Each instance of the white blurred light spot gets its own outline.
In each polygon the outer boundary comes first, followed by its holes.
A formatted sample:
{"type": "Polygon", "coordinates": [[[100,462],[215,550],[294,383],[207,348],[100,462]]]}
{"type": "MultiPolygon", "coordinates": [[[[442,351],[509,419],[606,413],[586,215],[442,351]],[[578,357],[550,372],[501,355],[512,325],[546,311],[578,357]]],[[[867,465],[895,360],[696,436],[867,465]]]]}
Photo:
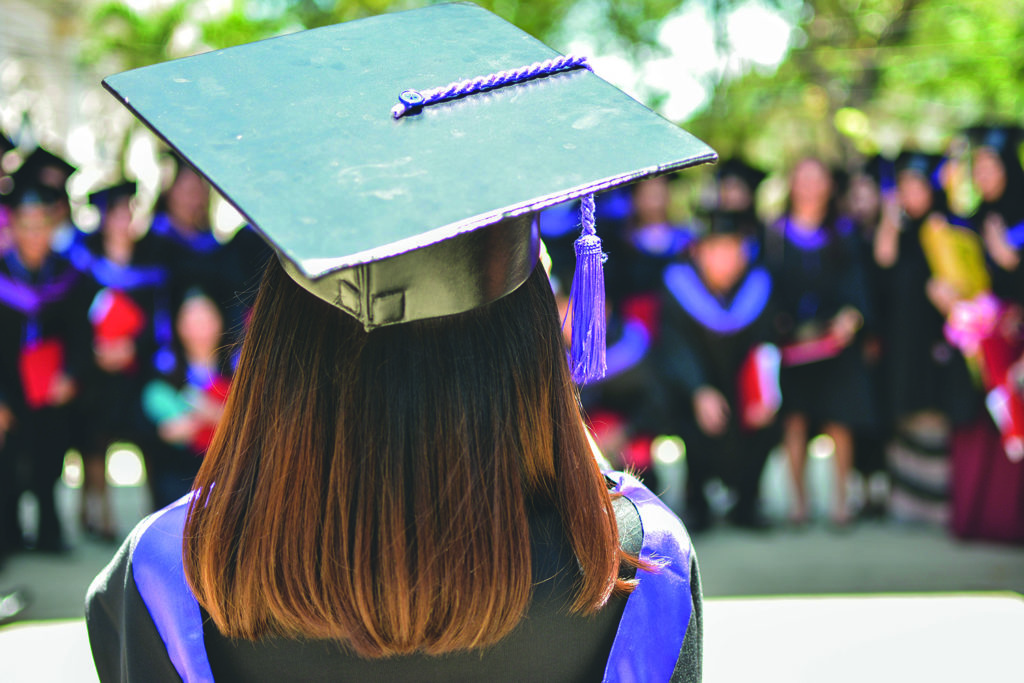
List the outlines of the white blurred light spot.
{"type": "Polygon", "coordinates": [[[93,205],[87,204],[73,209],[73,216],[75,225],[85,232],[90,233],[99,228],[101,217],[99,210],[93,205]]]}
{"type": "Polygon", "coordinates": [[[65,486],[74,489],[80,488],[83,484],[84,478],[84,469],[82,457],[77,451],[70,451],[65,455],[61,478],[65,486]]]}
{"type": "Polygon", "coordinates": [[[140,187],[140,193],[151,198],[155,198],[161,190],[161,171],[157,158],[157,144],[155,138],[149,133],[140,129],[133,133],[129,142],[126,163],[128,177],[136,178],[140,187]]]}
{"type": "Polygon", "coordinates": [[[126,445],[118,444],[113,447],[107,456],[106,473],[108,483],[113,486],[126,487],[140,486],[145,478],[145,468],[139,451],[126,445]]]}
{"type": "Polygon", "coordinates": [[[690,3],[679,13],[665,20],[659,31],[658,40],[660,44],[669,49],[672,59],[677,65],[681,72],[700,77],[707,76],[716,73],[718,59],[713,25],[706,9],[702,4],[690,3]]]}
{"type": "Polygon", "coordinates": [[[791,26],[776,12],[766,7],[759,2],[751,2],[740,7],[730,14],[727,23],[730,46],[734,55],[744,60],[768,67],[777,66],[785,56],[789,46],[791,26]]]}
{"type": "Polygon", "coordinates": [[[655,438],[652,442],[651,447],[652,457],[658,462],[663,464],[670,465],[680,461],[685,457],[686,448],[682,439],[676,436],[669,436],[663,435],[655,438]]]}
{"type": "Polygon", "coordinates": [[[835,449],[835,444],[831,437],[823,434],[812,438],[808,445],[808,450],[812,458],[821,459],[827,459],[833,456],[835,449]]]}
{"type": "Polygon", "coordinates": [[[231,237],[245,222],[244,218],[230,203],[214,192],[211,201],[213,208],[212,226],[216,237],[222,241],[228,241],[231,237]]]}

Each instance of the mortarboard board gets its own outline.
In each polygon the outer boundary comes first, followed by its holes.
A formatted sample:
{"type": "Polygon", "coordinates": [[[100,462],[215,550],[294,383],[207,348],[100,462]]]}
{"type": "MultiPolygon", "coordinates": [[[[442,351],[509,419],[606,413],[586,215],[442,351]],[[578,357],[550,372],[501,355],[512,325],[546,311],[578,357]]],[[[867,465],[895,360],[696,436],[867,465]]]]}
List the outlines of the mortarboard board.
{"type": "Polygon", "coordinates": [[[113,185],[90,193],[89,198],[89,202],[102,212],[106,212],[112,206],[120,201],[129,200],[136,194],[137,184],[132,181],[123,181],[113,185]]]}
{"type": "Polygon", "coordinates": [[[585,69],[571,69],[419,108],[415,99],[394,107],[413,88],[415,98],[452,83],[559,58],[558,53],[488,11],[468,3],[435,6],[329,26],[156,65],[108,77],[103,84],[225,196],[276,249],[287,272],[308,290],[358,318],[368,330],[384,325],[463,312],[511,292],[525,280],[537,259],[537,230],[533,215],[539,210],[649,176],[715,160],[714,150],[585,69]]]}

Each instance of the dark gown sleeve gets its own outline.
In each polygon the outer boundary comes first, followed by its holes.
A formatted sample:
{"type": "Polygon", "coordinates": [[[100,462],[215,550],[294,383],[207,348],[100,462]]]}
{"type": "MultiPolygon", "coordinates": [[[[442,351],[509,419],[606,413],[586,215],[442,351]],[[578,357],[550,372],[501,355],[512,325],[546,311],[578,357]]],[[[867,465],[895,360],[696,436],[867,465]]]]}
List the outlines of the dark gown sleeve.
{"type": "Polygon", "coordinates": [[[94,662],[101,683],[119,682],[123,683],[177,681],[181,680],[170,661],[163,643],[137,590],[131,568],[130,556],[137,537],[137,531],[127,539],[109,564],[95,579],[89,589],[86,601],[86,623],[94,662]]]}
{"type": "Polygon", "coordinates": [[[874,310],[869,297],[869,287],[866,264],[862,261],[860,252],[852,238],[844,238],[843,247],[846,259],[845,267],[841,269],[841,273],[837,294],[837,309],[846,306],[851,306],[861,313],[865,326],[872,327],[876,323],[874,310]]]}

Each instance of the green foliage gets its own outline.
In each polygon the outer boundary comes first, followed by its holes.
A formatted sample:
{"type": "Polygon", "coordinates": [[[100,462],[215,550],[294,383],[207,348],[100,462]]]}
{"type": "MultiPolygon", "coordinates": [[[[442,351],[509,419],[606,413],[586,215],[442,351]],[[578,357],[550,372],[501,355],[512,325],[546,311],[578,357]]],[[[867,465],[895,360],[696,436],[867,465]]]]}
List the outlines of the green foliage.
{"type": "Polygon", "coordinates": [[[939,150],[961,128],[979,120],[1020,120],[1024,101],[1024,5],[1017,0],[809,0],[788,59],[772,74],[753,72],[717,88],[709,108],[692,122],[692,127],[724,154],[741,152],[769,168],[782,168],[803,154],[816,153],[836,162],[879,151],[894,152],[904,144],[939,150]]]}
{"type": "Polygon", "coordinates": [[[179,0],[159,10],[142,14],[119,2],[107,2],[97,7],[88,20],[87,36],[80,58],[87,64],[99,64],[116,63],[119,68],[129,69],[139,67],[170,58],[168,48],[174,34],[180,27],[193,0],[179,0]]]}
{"type": "MultiPolygon", "coordinates": [[[[890,151],[905,143],[935,148],[959,128],[980,119],[1020,119],[1024,97],[1024,2],[1011,0],[759,0],[783,12],[796,25],[789,55],[777,69],[749,68],[742,75],[717,76],[709,106],[687,126],[726,155],[741,153],[770,168],[779,168],[810,152],[837,161],[881,150],[890,151]]],[[[201,0],[179,0],[142,14],[114,1],[103,2],[92,11],[81,60],[104,72],[137,67],[207,49],[222,48],[287,32],[427,5],[432,0],[234,0],[229,12],[208,17],[201,0]]],[[[657,35],[664,20],[687,2],[703,2],[715,24],[718,49],[727,53],[726,22],[729,13],[749,0],[477,0],[481,4],[543,40],[563,49],[573,33],[585,33],[603,54],[613,50],[637,62],[658,57],[657,35]]],[[[656,106],[665,94],[646,90],[650,105],[656,106]]]]}

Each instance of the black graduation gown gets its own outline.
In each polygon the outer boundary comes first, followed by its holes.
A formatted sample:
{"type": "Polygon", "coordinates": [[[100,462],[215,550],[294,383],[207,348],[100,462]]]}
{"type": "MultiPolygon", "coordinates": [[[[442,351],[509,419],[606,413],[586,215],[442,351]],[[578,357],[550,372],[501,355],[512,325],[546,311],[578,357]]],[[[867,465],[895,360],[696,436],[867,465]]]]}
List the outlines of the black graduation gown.
{"type": "Polygon", "coordinates": [[[208,294],[220,307],[224,316],[226,334],[240,332],[245,321],[247,308],[251,306],[261,273],[271,252],[260,237],[248,226],[243,227],[228,244],[222,244],[209,232],[186,236],[176,230],[166,213],[157,213],[149,232],[158,246],[163,262],[171,271],[175,306],[181,302],[190,288],[198,287],[208,294]]]}
{"type": "Polygon", "coordinates": [[[931,274],[919,237],[926,219],[914,220],[904,217],[899,239],[899,254],[897,262],[884,272],[887,304],[880,322],[884,340],[885,352],[881,377],[886,398],[887,418],[892,424],[918,411],[929,410],[940,411],[956,422],[967,420],[974,414],[977,402],[965,361],[961,353],[947,342],[943,330],[945,318],[932,304],[926,294],[926,284],[931,274]]]}
{"type": "Polygon", "coordinates": [[[675,263],[664,271],[662,333],[658,352],[664,379],[669,389],[677,429],[687,445],[688,479],[688,505],[693,515],[706,514],[703,486],[710,478],[717,475],[736,490],[739,497],[737,515],[749,518],[755,514],[759,481],[768,453],[779,439],[774,423],[758,430],[748,431],[741,428],[739,398],[740,371],[747,356],[757,345],[775,342],[772,278],[763,266],[751,267],[727,296],[719,298],[708,290],[695,266],[675,263]],[[730,418],[726,431],[720,436],[707,435],[698,426],[693,408],[693,394],[704,385],[720,391],[730,405],[730,418]]]}
{"type": "Polygon", "coordinates": [[[136,352],[135,364],[121,372],[111,373],[100,369],[95,362],[95,356],[90,356],[89,375],[81,396],[84,409],[88,419],[88,447],[101,454],[113,439],[131,440],[146,451],[155,438],[155,432],[142,413],[140,396],[144,381],[155,373],[161,357],[173,353],[172,347],[170,273],[160,258],[158,238],[149,234],[141,238],[134,247],[131,263],[123,267],[108,261],[103,255],[102,236],[97,232],[85,237],[81,248],[86,252],[77,259],[90,280],[92,297],[106,287],[128,296],[145,315],[145,327],[135,340],[136,352]]]}
{"type": "MultiPolygon", "coordinates": [[[[557,513],[540,505],[530,512],[531,554],[536,587],[527,616],[511,634],[491,648],[437,657],[414,655],[367,661],[354,656],[334,641],[305,641],[273,637],[261,642],[233,641],[222,636],[203,613],[202,642],[190,645],[193,656],[208,658],[210,671],[217,683],[285,680],[324,681],[374,680],[431,682],[468,681],[599,681],[623,634],[617,631],[620,621],[638,624],[627,600],[616,597],[594,617],[570,616],[565,608],[572,595],[577,563],[562,533],[557,513]]],[[[145,521],[126,541],[108,567],[92,582],[86,604],[90,643],[101,682],[115,681],[180,681],[150,610],[140,594],[136,555],[146,526],[145,521]]],[[[700,681],[702,665],[702,602],[696,557],[688,551],[688,594],[677,597],[689,604],[682,646],[664,653],[672,682],[700,681]]],[[[614,502],[622,547],[632,554],[647,549],[648,535],[656,536],[658,524],[637,510],[647,510],[655,498],[648,490],[640,500],[628,492],[614,502]]],[[[641,623],[651,619],[649,627],[680,632],[683,624],[671,625],[654,621],[655,614],[642,612],[641,623]]],[[[651,633],[632,631],[624,635],[640,641],[652,639],[651,633]]],[[[180,543],[175,538],[173,552],[176,548],[180,559],[180,543]]],[[[682,531],[685,547],[690,544],[682,531]]]]}
{"type": "MultiPolygon", "coordinates": [[[[787,216],[766,229],[765,258],[775,281],[779,314],[775,322],[784,343],[791,341],[796,330],[805,325],[823,326],[844,307],[851,306],[861,313],[867,327],[874,325],[863,264],[852,224],[841,217],[832,228],[824,227],[811,234],[802,234],[791,227],[787,216]]],[[[783,369],[782,376],[783,412],[805,414],[813,423],[838,422],[856,430],[870,431],[877,423],[877,412],[872,400],[873,394],[859,344],[854,342],[834,358],[783,369]]]]}
{"type": "Polygon", "coordinates": [[[40,517],[37,544],[42,548],[59,549],[61,544],[60,526],[56,514],[53,487],[61,472],[64,454],[70,444],[68,405],[33,407],[26,398],[19,368],[19,360],[25,347],[33,341],[51,340],[59,342],[63,350],[63,372],[80,386],[88,368],[90,348],[87,316],[88,298],[83,291],[81,274],[66,260],[52,253],[36,272],[27,271],[13,250],[0,257],[0,285],[11,298],[0,298],[0,398],[15,414],[16,423],[0,453],[0,553],[7,544],[17,545],[21,542],[17,514],[17,499],[23,490],[30,489],[38,499],[40,517]],[[19,293],[29,293],[28,300],[38,295],[37,304],[28,308],[19,293]]]}
{"type": "Polygon", "coordinates": [[[624,421],[629,435],[642,434],[652,435],[662,433],[667,428],[665,406],[658,377],[659,369],[651,351],[653,347],[652,333],[642,321],[613,315],[608,323],[607,370],[604,378],[581,387],[581,403],[588,414],[607,412],[613,413],[624,421]]]}
{"type": "MultiPolygon", "coordinates": [[[[992,202],[982,202],[970,219],[970,224],[979,234],[984,235],[984,224],[989,215],[995,214],[1001,217],[1008,230],[1016,228],[1024,231],[1024,187],[1013,190],[1008,188],[1001,198],[992,202]]],[[[1024,305],[1024,263],[1012,271],[1005,270],[989,260],[989,268],[992,279],[993,291],[998,297],[1024,305]]]]}

